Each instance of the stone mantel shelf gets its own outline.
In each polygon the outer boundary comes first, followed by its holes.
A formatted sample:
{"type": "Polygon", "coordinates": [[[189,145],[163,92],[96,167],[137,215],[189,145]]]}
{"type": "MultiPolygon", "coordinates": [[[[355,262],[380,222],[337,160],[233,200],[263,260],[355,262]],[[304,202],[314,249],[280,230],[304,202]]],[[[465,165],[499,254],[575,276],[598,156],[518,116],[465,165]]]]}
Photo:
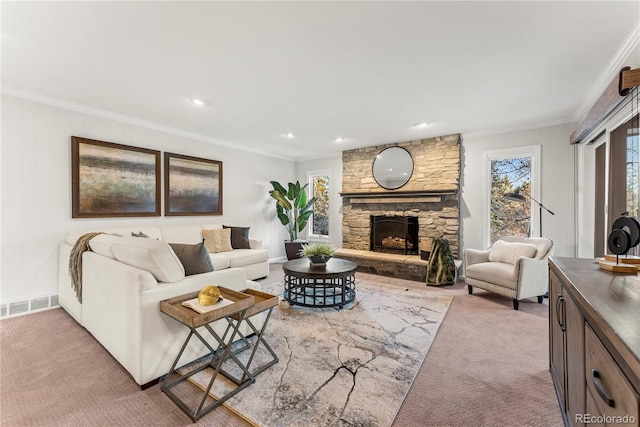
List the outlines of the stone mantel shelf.
{"type": "Polygon", "coordinates": [[[420,191],[399,191],[377,192],[344,192],[339,194],[344,198],[349,198],[351,203],[412,203],[441,202],[443,198],[448,195],[453,195],[457,194],[457,190],[424,190],[420,191]]]}

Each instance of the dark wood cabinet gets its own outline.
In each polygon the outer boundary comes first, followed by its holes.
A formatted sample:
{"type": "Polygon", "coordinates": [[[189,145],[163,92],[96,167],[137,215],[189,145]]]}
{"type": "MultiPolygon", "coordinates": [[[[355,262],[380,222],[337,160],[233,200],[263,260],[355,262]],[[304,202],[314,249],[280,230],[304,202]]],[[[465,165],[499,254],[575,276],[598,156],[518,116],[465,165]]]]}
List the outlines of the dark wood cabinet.
{"type": "Polygon", "coordinates": [[[585,413],[584,365],[583,361],[584,349],[584,343],[582,331],[584,327],[584,319],[570,295],[566,290],[557,275],[551,271],[550,276],[550,366],[564,419],[566,424],[570,426],[580,426],[585,425],[570,414],[585,413]]]}
{"type": "Polygon", "coordinates": [[[603,425],[622,424],[640,426],[640,278],[636,275],[622,275],[600,270],[594,260],[551,257],[549,264],[549,297],[550,369],[566,426],[603,425]]]}

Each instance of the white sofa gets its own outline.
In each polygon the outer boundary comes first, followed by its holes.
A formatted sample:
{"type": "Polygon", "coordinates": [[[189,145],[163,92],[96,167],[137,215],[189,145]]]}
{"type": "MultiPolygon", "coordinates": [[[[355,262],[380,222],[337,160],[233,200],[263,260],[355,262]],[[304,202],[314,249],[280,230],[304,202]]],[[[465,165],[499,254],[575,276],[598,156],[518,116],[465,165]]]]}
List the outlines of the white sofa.
{"type": "MultiPolygon", "coordinates": [[[[189,244],[196,244],[202,241],[202,230],[221,228],[218,224],[187,225],[125,227],[83,231],[73,233],[60,245],[59,258],[59,303],[69,314],[92,334],[131,375],[138,384],[144,387],[168,372],[189,331],[187,327],[159,311],[159,301],[197,291],[208,285],[222,286],[238,291],[249,288],[260,289],[260,284],[246,278],[258,278],[268,276],[267,250],[259,249],[259,241],[250,241],[251,249],[236,249],[230,252],[210,254],[215,271],[186,276],[175,273],[180,267],[173,266],[170,258],[157,259],[156,266],[168,271],[167,276],[180,280],[164,281],[158,280],[151,271],[124,263],[114,257],[108,248],[100,247],[99,252],[87,251],[82,256],[82,304],[78,300],[68,272],[69,255],[77,239],[89,231],[100,231],[125,237],[112,237],[117,243],[122,242],[121,249],[133,240],[137,243],[164,247],[166,253],[175,258],[173,251],[167,251],[164,242],[189,244]],[[151,239],[131,237],[131,233],[143,233],[151,239]]],[[[179,366],[194,360],[208,353],[206,347],[193,338],[180,360],[179,366]]],[[[226,320],[214,322],[214,329],[221,334],[226,326],[226,320]]],[[[262,318],[258,314],[252,322],[259,328],[262,324],[262,318]]],[[[241,332],[246,335],[250,333],[247,325],[242,325],[241,332]]]]}

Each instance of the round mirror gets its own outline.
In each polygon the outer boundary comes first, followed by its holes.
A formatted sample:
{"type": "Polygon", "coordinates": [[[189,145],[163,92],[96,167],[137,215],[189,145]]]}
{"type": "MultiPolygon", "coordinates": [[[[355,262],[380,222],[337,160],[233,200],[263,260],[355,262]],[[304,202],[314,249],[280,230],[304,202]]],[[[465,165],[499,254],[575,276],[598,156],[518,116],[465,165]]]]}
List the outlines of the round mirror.
{"type": "Polygon", "coordinates": [[[377,183],[383,188],[392,190],[400,188],[408,182],[413,172],[413,161],[411,155],[406,149],[399,147],[391,147],[385,149],[377,155],[373,163],[373,176],[377,183]]]}

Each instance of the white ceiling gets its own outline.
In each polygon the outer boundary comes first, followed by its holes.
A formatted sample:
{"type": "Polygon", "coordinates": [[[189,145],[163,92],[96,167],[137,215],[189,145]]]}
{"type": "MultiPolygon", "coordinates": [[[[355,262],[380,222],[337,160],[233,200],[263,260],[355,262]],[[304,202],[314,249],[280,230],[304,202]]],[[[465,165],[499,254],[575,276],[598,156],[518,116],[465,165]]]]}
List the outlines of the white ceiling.
{"type": "Polygon", "coordinates": [[[623,65],[640,66],[639,34],[640,10],[639,1],[459,2],[267,2],[2,2],[1,84],[3,92],[56,103],[116,113],[139,123],[148,122],[211,141],[296,160],[326,157],[347,149],[456,133],[477,135],[577,121],[623,65]],[[199,108],[188,101],[193,97],[205,98],[209,104],[199,108]],[[412,125],[426,120],[431,126],[416,129],[412,125]],[[295,138],[283,136],[291,130],[295,138]],[[338,135],[346,141],[334,142],[338,135]]]}

